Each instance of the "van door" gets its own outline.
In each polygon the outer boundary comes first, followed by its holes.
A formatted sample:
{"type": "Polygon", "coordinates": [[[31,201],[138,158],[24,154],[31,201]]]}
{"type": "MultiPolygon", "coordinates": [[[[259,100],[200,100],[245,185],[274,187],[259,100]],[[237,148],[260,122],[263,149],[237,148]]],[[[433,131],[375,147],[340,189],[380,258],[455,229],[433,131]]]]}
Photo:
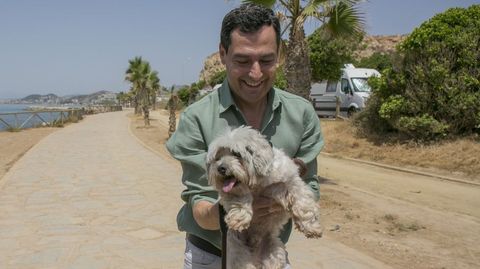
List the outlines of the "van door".
{"type": "Polygon", "coordinates": [[[328,112],[329,115],[333,115],[335,114],[336,106],[336,94],[338,82],[339,81],[329,80],[326,85],[325,93],[321,100],[322,100],[322,104],[321,105],[323,110],[328,112]]]}
{"type": "Polygon", "coordinates": [[[353,96],[353,92],[350,86],[348,79],[344,78],[341,79],[339,95],[341,101],[340,110],[344,112],[348,110],[349,106],[351,103],[353,96]]]}

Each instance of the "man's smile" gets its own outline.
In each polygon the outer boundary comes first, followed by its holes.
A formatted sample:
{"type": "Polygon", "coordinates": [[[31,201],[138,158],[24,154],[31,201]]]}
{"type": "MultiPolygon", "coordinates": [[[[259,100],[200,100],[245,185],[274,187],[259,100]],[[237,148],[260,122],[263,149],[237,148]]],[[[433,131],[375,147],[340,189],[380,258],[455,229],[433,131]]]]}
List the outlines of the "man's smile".
{"type": "Polygon", "coordinates": [[[243,81],[247,86],[252,87],[259,87],[263,82],[264,81],[251,82],[243,80],[245,81],[243,81]]]}

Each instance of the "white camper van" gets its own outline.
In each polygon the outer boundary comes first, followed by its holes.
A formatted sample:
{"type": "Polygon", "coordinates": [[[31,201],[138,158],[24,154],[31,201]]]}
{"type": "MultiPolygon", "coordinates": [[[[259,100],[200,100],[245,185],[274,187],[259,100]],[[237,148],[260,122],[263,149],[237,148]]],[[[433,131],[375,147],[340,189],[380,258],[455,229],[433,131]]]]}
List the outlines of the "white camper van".
{"type": "Polygon", "coordinates": [[[368,78],[372,76],[380,76],[380,73],[376,69],[356,68],[351,64],[346,64],[342,71],[342,75],[339,81],[325,81],[312,84],[310,93],[310,97],[319,116],[334,116],[336,112],[336,107],[337,97],[339,98],[341,115],[349,116],[365,107],[365,100],[369,97],[371,89],[367,82],[368,78]]]}

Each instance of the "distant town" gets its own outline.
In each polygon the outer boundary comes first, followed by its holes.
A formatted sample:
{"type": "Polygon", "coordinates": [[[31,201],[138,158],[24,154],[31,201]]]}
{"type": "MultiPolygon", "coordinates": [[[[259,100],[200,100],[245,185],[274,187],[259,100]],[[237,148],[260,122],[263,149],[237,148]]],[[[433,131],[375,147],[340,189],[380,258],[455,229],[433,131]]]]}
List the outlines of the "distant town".
{"type": "Polygon", "coordinates": [[[29,95],[23,98],[19,99],[0,99],[0,104],[21,104],[44,105],[57,105],[66,106],[73,105],[71,106],[88,105],[110,105],[117,104],[118,102],[116,97],[117,93],[112,92],[108,91],[99,91],[91,94],[81,95],[58,96],[55,94],[48,94],[44,95],[36,94],[29,95]]]}

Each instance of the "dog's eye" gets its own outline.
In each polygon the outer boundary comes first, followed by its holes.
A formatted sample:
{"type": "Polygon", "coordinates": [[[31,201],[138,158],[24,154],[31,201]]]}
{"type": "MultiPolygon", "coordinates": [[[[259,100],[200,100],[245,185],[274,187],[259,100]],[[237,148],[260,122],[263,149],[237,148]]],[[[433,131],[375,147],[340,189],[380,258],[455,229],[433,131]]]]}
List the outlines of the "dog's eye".
{"type": "Polygon", "coordinates": [[[232,153],[231,151],[232,155],[238,158],[241,158],[240,152],[239,154],[237,151],[232,151],[232,153]]]}

